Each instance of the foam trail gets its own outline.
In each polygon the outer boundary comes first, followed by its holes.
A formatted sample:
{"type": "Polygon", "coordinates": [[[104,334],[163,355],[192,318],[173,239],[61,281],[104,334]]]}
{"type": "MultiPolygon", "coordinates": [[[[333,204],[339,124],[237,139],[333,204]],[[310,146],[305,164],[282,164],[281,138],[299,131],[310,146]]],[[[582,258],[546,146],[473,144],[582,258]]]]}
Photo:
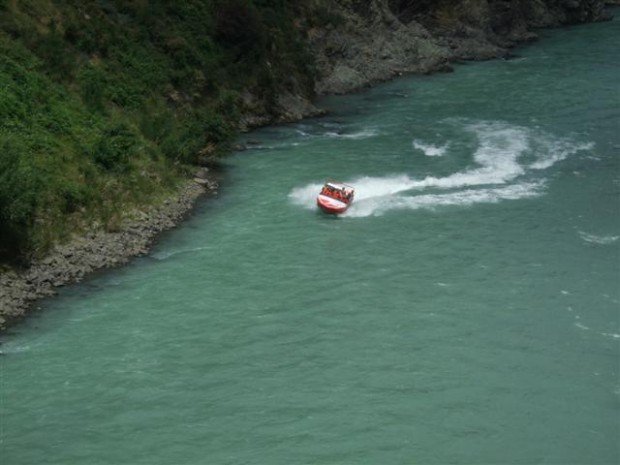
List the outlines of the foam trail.
{"type": "Polygon", "coordinates": [[[302,206],[307,208],[312,209],[316,207],[316,200],[317,196],[321,189],[323,185],[322,183],[312,183],[305,186],[295,188],[289,193],[289,197],[294,204],[302,206]]]}
{"type": "Polygon", "coordinates": [[[620,236],[599,236],[581,231],[578,231],[578,233],[585,242],[603,245],[608,245],[613,243],[617,241],[620,237],[620,236]]]}
{"type": "Polygon", "coordinates": [[[411,188],[425,188],[429,187],[444,188],[457,188],[490,184],[502,184],[510,181],[524,173],[524,168],[519,164],[518,159],[529,147],[528,135],[525,129],[517,127],[512,127],[497,123],[481,123],[465,127],[469,131],[475,133],[479,141],[479,145],[472,157],[479,167],[441,178],[428,177],[423,180],[411,183],[411,188]]]}
{"type": "Polygon", "coordinates": [[[165,251],[157,252],[152,254],[152,257],[157,260],[165,260],[175,255],[188,253],[195,252],[208,249],[210,247],[196,247],[194,248],[177,250],[165,251]]]}
{"type": "Polygon", "coordinates": [[[479,167],[464,171],[440,178],[430,176],[422,180],[417,181],[404,177],[399,178],[401,185],[400,190],[418,189],[431,187],[440,188],[458,188],[491,184],[503,184],[512,180],[524,173],[524,168],[518,163],[518,159],[529,147],[527,134],[524,129],[508,127],[498,124],[484,123],[486,124],[471,125],[467,129],[474,132],[479,140],[479,145],[473,156],[474,161],[479,165],[479,167]]]}
{"type": "MultiPolygon", "coordinates": [[[[385,177],[364,177],[346,182],[356,187],[356,199],[354,206],[365,199],[395,195],[407,191],[428,188],[437,188],[452,189],[491,184],[502,184],[517,177],[525,171],[516,160],[528,146],[526,135],[523,130],[502,126],[483,124],[469,126],[468,130],[474,131],[480,140],[480,144],[473,157],[479,167],[440,178],[430,176],[420,180],[413,179],[406,175],[400,175],[385,177]]],[[[289,196],[294,203],[309,208],[314,208],[317,192],[321,189],[321,184],[314,183],[303,187],[293,189],[289,196]]]]}
{"type": "MultiPolygon", "coordinates": [[[[393,209],[409,209],[430,208],[443,205],[470,205],[474,203],[488,203],[502,200],[524,198],[540,195],[544,182],[514,182],[529,169],[541,170],[549,167],[578,151],[591,148],[593,144],[572,144],[565,140],[552,140],[549,135],[537,134],[526,128],[495,122],[464,125],[464,130],[475,134],[478,140],[478,146],[472,156],[476,166],[444,177],[429,176],[423,179],[414,179],[405,174],[382,177],[363,177],[346,181],[356,188],[356,199],[347,213],[351,217],[367,216],[393,209]],[[454,192],[420,195],[411,195],[427,188],[450,190],[454,192]],[[528,165],[520,163],[520,159],[531,152],[538,158],[528,165]]],[[[315,208],[316,195],[322,184],[315,183],[293,189],[289,195],[293,203],[309,208],[315,208]]]]}
{"type": "Polygon", "coordinates": [[[370,138],[378,135],[378,131],[375,129],[365,129],[361,131],[348,134],[344,134],[337,132],[326,132],[324,135],[328,137],[343,139],[349,139],[354,140],[370,138]]]}
{"type": "Polygon", "coordinates": [[[349,183],[356,187],[355,199],[358,201],[370,198],[394,195],[403,192],[413,189],[419,186],[419,181],[414,180],[405,174],[386,177],[364,177],[358,178],[349,183]]]}
{"type": "Polygon", "coordinates": [[[446,144],[442,146],[432,145],[434,144],[428,144],[418,140],[413,140],[412,145],[414,149],[421,150],[426,156],[431,157],[439,157],[444,156],[448,148],[449,144],[446,144]]]}
{"type": "Polygon", "coordinates": [[[515,200],[535,197],[540,195],[544,184],[540,183],[525,183],[495,188],[470,189],[447,193],[410,196],[399,195],[373,198],[354,202],[344,216],[356,218],[371,216],[378,216],[388,211],[395,210],[414,210],[423,209],[432,210],[438,207],[453,206],[467,207],[478,203],[497,203],[503,200],[515,200]]]}
{"type": "Polygon", "coordinates": [[[566,140],[558,140],[554,141],[548,140],[543,140],[543,145],[542,149],[538,151],[539,159],[528,167],[539,170],[546,169],[574,154],[580,151],[592,150],[594,148],[595,144],[591,142],[579,144],[575,144],[566,140]]]}

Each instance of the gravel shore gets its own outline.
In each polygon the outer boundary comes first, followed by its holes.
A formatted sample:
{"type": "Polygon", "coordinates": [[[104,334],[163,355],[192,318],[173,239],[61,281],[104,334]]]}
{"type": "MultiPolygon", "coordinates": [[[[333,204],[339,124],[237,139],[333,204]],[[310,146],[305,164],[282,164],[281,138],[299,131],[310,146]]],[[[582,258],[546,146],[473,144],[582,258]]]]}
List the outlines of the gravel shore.
{"type": "Polygon", "coordinates": [[[19,271],[13,270],[0,274],[0,330],[24,316],[36,300],[55,294],[58,287],[81,281],[88,274],[101,269],[118,266],[128,262],[130,258],[147,253],[150,246],[162,231],[175,227],[190,211],[198,198],[207,193],[217,193],[218,183],[203,169],[198,176],[184,185],[172,196],[159,205],[151,207],[144,211],[133,211],[122,221],[118,231],[110,232],[97,230],[75,238],[68,243],[56,247],[45,257],[32,263],[29,268],[19,271]]]}

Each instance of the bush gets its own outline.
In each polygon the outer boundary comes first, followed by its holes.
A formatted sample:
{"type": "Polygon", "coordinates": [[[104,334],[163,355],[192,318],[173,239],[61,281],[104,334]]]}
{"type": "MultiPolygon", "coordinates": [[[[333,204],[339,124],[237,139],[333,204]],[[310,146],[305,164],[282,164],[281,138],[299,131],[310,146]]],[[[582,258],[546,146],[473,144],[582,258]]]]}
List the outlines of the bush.
{"type": "Polygon", "coordinates": [[[67,214],[74,213],[87,204],[91,197],[91,193],[86,185],[78,183],[74,181],[64,181],[62,185],[59,188],[60,201],[62,202],[61,207],[62,212],[67,214]]]}
{"type": "Polygon", "coordinates": [[[45,72],[55,78],[68,80],[73,73],[75,65],[75,61],[72,53],[67,50],[67,45],[62,34],[56,28],[55,23],[52,23],[50,32],[46,35],[42,35],[39,39],[35,47],[36,53],[45,61],[45,72]]]}
{"type": "Polygon", "coordinates": [[[31,238],[31,227],[34,221],[36,210],[40,199],[42,184],[39,174],[30,160],[27,156],[27,148],[24,143],[12,135],[0,132],[0,257],[15,259],[24,253],[28,248],[31,238]]]}
{"type": "Polygon", "coordinates": [[[106,83],[106,79],[103,71],[91,65],[87,65],[81,69],[78,75],[78,81],[80,88],[83,101],[89,109],[97,111],[102,111],[104,107],[104,94],[106,83]]]}
{"type": "Polygon", "coordinates": [[[224,46],[242,51],[264,47],[266,35],[261,23],[259,14],[255,6],[247,0],[225,0],[218,3],[216,11],[215,34],[216,39],[224,46]]]}
{"type": "Polygon", "coordinates": [[[140,111],[139,127],[142,134],[149,140],[158,144],[170,134],[175,128],[175,117],[174,112],[161,102],[156,100],[153,100],[144,104],[140,111]]]}
{"type": "Polygon", "coordinates": [[[108,171],[123,172],[129,169],[131,159],[137,150],[139,141],[136,135],[123,123],[119,123],[114,126],[104,130],[98,140],[94,145],[92,153],[93,160],[100,166],[108,171]]]}

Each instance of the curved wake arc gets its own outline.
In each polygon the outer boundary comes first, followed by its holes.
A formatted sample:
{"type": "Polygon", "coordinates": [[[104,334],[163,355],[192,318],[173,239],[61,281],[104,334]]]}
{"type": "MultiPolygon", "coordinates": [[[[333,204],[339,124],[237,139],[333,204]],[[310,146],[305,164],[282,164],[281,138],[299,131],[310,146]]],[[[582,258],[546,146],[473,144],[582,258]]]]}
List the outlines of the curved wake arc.
{"type": "MultiPolygon", "coordinates": [[[[428,176],[423,179],[415,179],[406,174],[378,177],[360,177],[346,182],[356,187],[356,200],[344,216],[361,217],[380,214],[393,209],[427,209],[450,205],[469,206],[478,203],[493,203],[503,200],[513,200],[538,196],[543,192],[544,180],[529,181],[525,180],[517,181],[532,170],[544,170],[578,151],[591,149],[594,144],[575,144],[565,140],[552,139],[548,135],[536,133],[528,129],[503,123],[479,123],[466,125],[463,129],[468,132],[473,132],[478,140],[478,146],[472,156],[477,166],[442,177],[428,176]],[[421,194],[416,192],[429,188],[449,191],[444,193],[421,194]],[[523,162],[524,155],[532,153],[536,161],[523,162]],[[413,192],[418,195],[407,195],[413,192]]],[[[293,189],[288,195],[294,204],[314,209],[316,196],[321,187],[322,183],[313,183],[293,189]]],[[[426,156],[444,156],[450,145],[438,146],[414,141],[414,147],[424,150],[426,156]]]]}

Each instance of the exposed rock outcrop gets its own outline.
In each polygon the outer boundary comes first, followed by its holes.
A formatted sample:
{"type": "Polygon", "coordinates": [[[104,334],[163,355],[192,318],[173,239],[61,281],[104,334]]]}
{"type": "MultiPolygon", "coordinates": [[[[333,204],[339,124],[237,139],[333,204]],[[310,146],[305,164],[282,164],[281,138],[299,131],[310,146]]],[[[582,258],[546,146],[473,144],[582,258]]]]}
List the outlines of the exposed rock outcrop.
{"type": "Polygon", "coordinates": [[[309,97],[300,92],[283,92],[275,97],[276,103],[274,107],[274,111],[266,111],[264,101],[252,94],[248,92],[242,95],[244,112],[238,125],[243,132],[254,128],[271,124],[293,122],[308,117],[319,116],[325,113],[325,111],[315,106],[311,101],[309,97]]]}
{"type": "Polygon", "coordinates": [[[449,70],[449,63],[460,60],[484,60],[504,56],[518,43],[535,40],[537,36],[534,29],[610,19],[601,0],[523,0],[516,2],[501,0],[420,1],[416,0],[370,0],[366,2],[347,2],[333,0],[330,9],[341,20],[337,25],[329,24],[325,27],[308,28],[308,40],[315,54],[318,71],[316,90],[319,94],[350,92],[404,73],[426,73],[449,70]]]}
{"type": "Polygon", "coordinates": [[[308,30],[308,40],[315,54],[319,77],[315,87],[318,94],[333,93],[340,94],[389,79],[401,73],[425,73],[447,68],[449,53],[441,47],[426,29],[418,23],[413,21],[406,24],[397,18],[389,8],[387,2],[382,0],[370,0],[365,6],[344,8],[335,3],[335,10],[342,16],[343,25],[308,30]]]}

